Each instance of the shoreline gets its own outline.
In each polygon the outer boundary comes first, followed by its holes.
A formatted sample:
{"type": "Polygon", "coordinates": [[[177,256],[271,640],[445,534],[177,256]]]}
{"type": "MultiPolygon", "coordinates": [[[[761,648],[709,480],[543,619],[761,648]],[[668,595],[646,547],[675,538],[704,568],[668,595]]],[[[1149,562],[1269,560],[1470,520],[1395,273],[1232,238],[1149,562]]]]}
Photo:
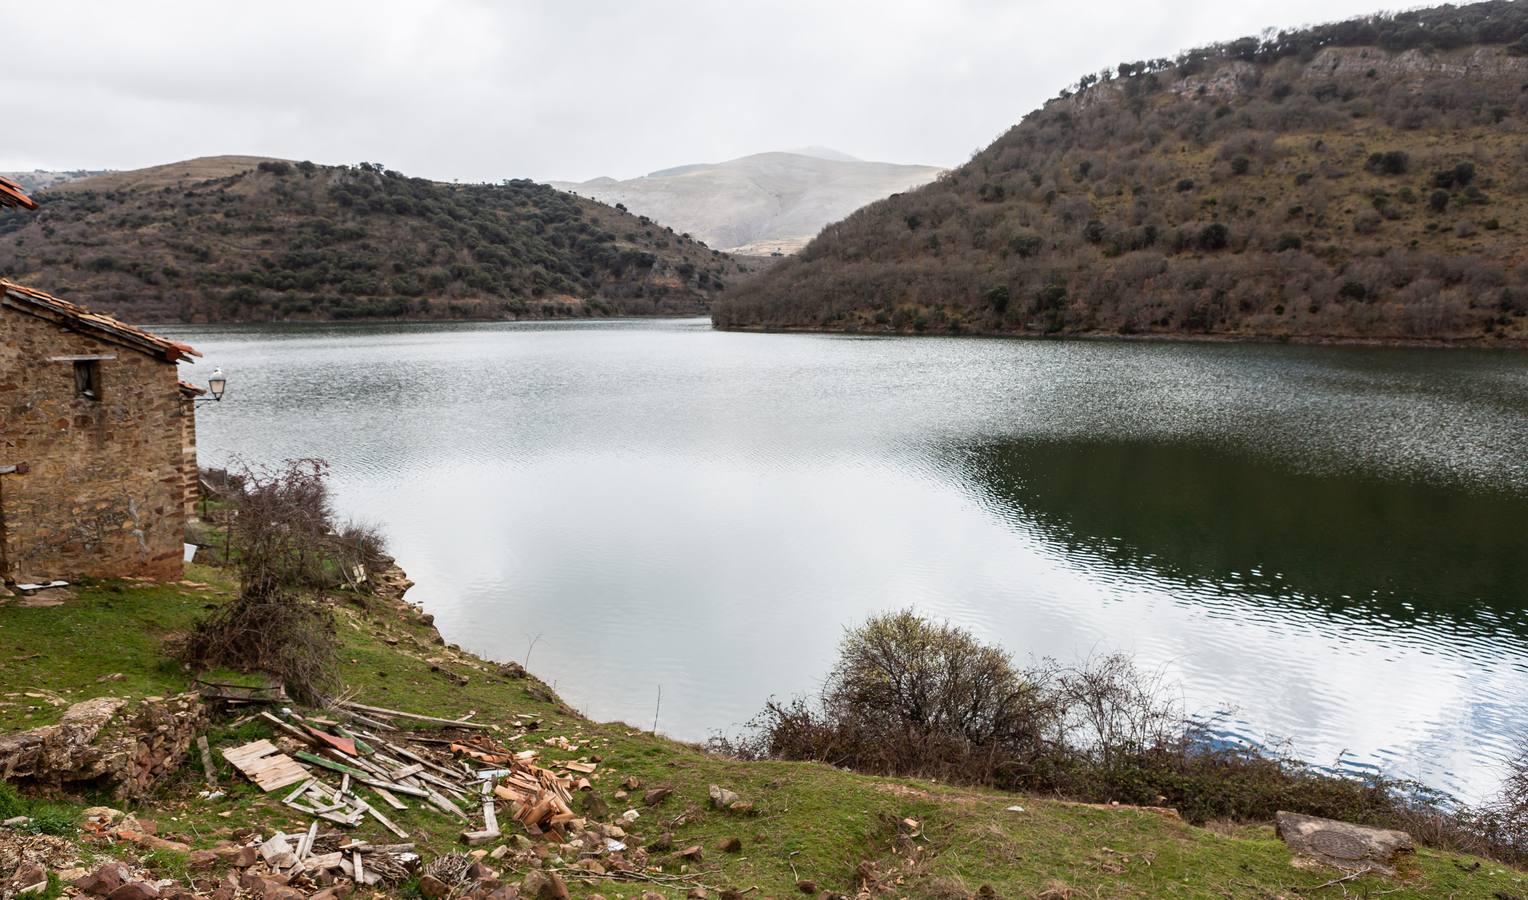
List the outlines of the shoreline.
{"type": "Polygon", "coordinates": [[[762,334],[818,334],[842,336],[973,339],[1144,343],[1236,344],[1282,346],[1385,347],[1412,349],[1467,349],[1520,351],[1528,350],[1528,338],[1441,338],[1431,339],[1342,335],[1270,335],[1231,333],[1147,333],[1125,334],[1102,331],[1047,334],[1033,332],[965,331],[957,333],[869,328],[844,328],[752,325],[722,326],[713,322],[712,330],[723,332],[762,334]]]}

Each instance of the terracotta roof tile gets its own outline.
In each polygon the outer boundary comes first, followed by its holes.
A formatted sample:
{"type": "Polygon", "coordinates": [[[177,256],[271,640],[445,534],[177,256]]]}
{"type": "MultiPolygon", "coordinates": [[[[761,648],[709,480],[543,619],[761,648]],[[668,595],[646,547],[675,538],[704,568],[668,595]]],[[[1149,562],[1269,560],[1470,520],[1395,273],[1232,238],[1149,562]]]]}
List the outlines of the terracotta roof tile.
{"type": "Polygon", "coordinates": [[[178,381],[178,387],[182,394],[189,396],[200,396],[206,394],[207,390],[185,381],[178,381]]]}
{"type": "Polygon", "coordinates": [[[18,207],[30,210],[38,209],[38,204],[24,193],[19,184],[0,176],[0,208],[13,207],[18,207]]]}
{"type": "Polygon", "coordinates": [[[55,320],[72,328],[112,342],[124,345],[163,359],[168,362],[187,361],[202,354],[187,344],[170,340],[102,314],[95,313],[42,291],[20,285],[5,279],[0,279],[0,296],[8,306],[42,317],[55,320]]]}

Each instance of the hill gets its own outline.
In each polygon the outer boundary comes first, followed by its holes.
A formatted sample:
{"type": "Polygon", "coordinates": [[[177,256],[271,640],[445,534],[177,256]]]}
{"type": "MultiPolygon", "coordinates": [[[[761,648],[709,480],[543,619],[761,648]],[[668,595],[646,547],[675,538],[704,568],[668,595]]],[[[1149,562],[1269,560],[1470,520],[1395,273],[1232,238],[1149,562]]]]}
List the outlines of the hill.
{"type": "Polygon", "coordinates": [[[646,219],[523,180],[494,185],[453,185],[411,178],[369,163],[347,168],[229,155],[68,181],[38,193],[39,213],[0,215],[0,272],[103,311],[137,321],[233,321],[377,318],[474,318],[705,313],[712,297],[740,272],[732,259],[646,219]]]}
{"type": "Polygon", "coordinates": [[[1528,342],[1528,5],[1494,2],[1378,16],[1212,46],[1165,59],[1130,62],[1081,80],[938,182],[873,204],[824,231],[803,252],[721,299],[713,315],[718,327],[1005,333],[1192,335],[1306,340],[1528,342]]]}
{"type": "Polygon", "coordinates": [[[759,255],[796,252],[825,226],[866,204],[931,181],[942,171],[934,167],[860,161],[831,149],[810,147],[791,152],[760,153],[721,163],[685,165],[622,181],[604,177],[581,183],[553,182],[553,186],[612,204],[620,204],[733,253],[759,255]]]}

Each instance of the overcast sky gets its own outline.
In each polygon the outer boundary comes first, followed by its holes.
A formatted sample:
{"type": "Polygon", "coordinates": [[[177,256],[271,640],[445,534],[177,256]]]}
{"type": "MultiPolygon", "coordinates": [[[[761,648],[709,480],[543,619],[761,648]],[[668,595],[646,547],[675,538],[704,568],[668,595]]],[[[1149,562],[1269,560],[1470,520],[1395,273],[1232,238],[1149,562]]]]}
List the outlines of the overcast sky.
{"type": "Polygon", "coordinates": [[[256,154],[329,163],[379,162],[412,175],[468,181],[629,177],[670,166],[808,145],[828,146],[866,159],[950,166],[960,162],[1085,71],[1281,26],[1338,19],[1375,10],[1375,0],[1102,0],[1094,3],[964,0],[726,0],[587,2],[303,2],[0,0],[1,169],[133,168],[213,154],[256,154]]]}

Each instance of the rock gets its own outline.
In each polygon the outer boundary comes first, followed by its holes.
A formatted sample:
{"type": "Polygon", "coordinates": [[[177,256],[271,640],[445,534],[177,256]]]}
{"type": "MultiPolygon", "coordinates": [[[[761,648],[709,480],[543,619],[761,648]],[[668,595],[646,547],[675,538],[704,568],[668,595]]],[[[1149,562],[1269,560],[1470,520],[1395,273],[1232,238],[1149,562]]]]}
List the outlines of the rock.
{"type": "MultiPolygon", "coordinates": [[[[432,875],[426,874],[420,877],[418,881],[418,889],[421,895],[430,900],[442,900],[450,894],[452,888],[432,875]]],[[[528,875],[526,881],[531,880],[528,875]]]]}
{"type": "Polygon", "coordinates": [[[259,852],[257,848],[252,846],[240,846],[220,849],[213,852],[228,865],[239,868],[247,868],[253,865],[259,857],[259,852]]]}
{"type": "Polygon", "coordinates": [[[690,862],[701,862],[703,857],[703,848],[699,845],[693,845],[680,850],[677,854],[680,858],[690,862]]]}
{"type": "Polygon", "coordinates": [[[647,845],[645,849],[651,852],[658,853],[665,852],[671,849],[673,845],[673,837],[672,833],[665,831],[647,845]]]}
{"type": "Polygon", "coordinates": [[[521,894],[528,897],[534,896],[543,900],[568,900],[569,896],[568,890],[562,879],[554,872],[540,872],[533,870],[520,885],[521,894]],[[533,892],[528,885],[533,876],[539,876],[533,892]]]}
{"type": "Polygon", "coordinates": [[[984,883],[978,889],[976,893],[979,900],[997,900],[998,895],[994,888],[990,884],[984,883]]]}
{"type": "Polygon", "coordinates": [[[479,861],[475,861],[466,869],[466,877],[472,881],[482,881],[497,878],[499,873],[479,861]]]}
{"type": "Polygon", "coordinates": [[[707,900],[709,893],[704,887],[697,886],[691,889],[686,895],[689,900],[707,900]]]}
{"type": "Polygon", "coordinates": [[[152,883],[141,881],[136,881],[122,884],[107,895],[108,900],[157,900],[160,895],[159,889],[152,883]]]}
{"type": "Polygon", "coordinates": [[[122,885],[126,879],[126,872],[120,864],[113,862],[108,862],[100,866],[92,872],[74,882],[74,887],[84,893],[99,896],[106,896],[122,885]]]}
{"type": "Polygon", "coordinates": [[[48,869],[36,863],[23,861],[11,877],[9,882],[11,891],[17,894],[34,892],[46,889],[48,881],[48,869]]]}
{"type": "Polygon", "coordinates": [[[712,805],[718,809],[730,809],[742,799],[737,793],[714,784],[709,786],[709,795],[712,805]]]}
{"type": "Polygon", "coordinates": [[[818,885],[813,881],[804,879],[796,881],[796,886],[798,891],[804,894],[811,895],[815,895],[819,892],[818,885]]]}
{"type": "Polygon", "coordinates": [[[30,822],[30,818],[24,815],[20,815],[5,820],[0,824],[12,829],[25,825],[30,822]]]}
{"type": "Polygon", "coordinates": [[[745,895],[736,888],[726,888],[721,891],[719,896],[720,900],[743,900],[745,895]]]}
{"type": "Polygon", "coordinates": [[[193,870],[198,870],[212,868],[217,864],[219,857],[218,853],[208,850],[196,850],[188,854],[186,862],[187,868],[193,870]]]}
{"type": "Polygon", "coordinates": [[[101,806],[93,806],[83,810],[82,815],[86,821],[107,826],[114,826],[122,822],[128,816],[122,811],[111,807],[101,806]]]}
{"type": "Polygon", "coordinates": [[[618,801],[624,801],[628,799],[631,794],[627,791],[623,789],[621,790],[617,790],[612,796],[618,801]]]}
{"type": "Polygon", "coordinates": [[[591,791],[582,795],[582,807],[585,814],[591,818],[602,818],[609,814],[608,804],[597,794],[591,791]]]}
{"type": "Polygon", "coordinates": [[[722,852],[735,853],[741,852],[742,848],[742,843],[739,837],[733,836],[729,836],[719,842],[718,847],[722,852]]]}
{"type": "Polygon", "coordinates": [[[488,855],[488,857],[496,860],[501,859],[507,854],[510,848],[507,844],[502,844],[495,847],[488,855]]]}
{"type": "Polygon", "coordinates": [[[643,803],[647,806],[655,806],[662,803],[665,800],[673,793],[673,788],[669,787],[659,787],[647,791],[643,796],[643,803]]]}
{"type": "Polygon", "coordinates": [[[64,588],[46,588],[23,596],[18,605],[24,607],[53,607],[60,606],[76,597],[74,592],[64,588]]]}
{"type": "Polygon", "coordinates": [[[1414,852],[1415,846],[1411,836],[1403,831],[1371,828],[1333,820],[1281,811],[1276,814],[1276,832],[1294,852],[1330,866],[1347,871],[1375,870],[1390,875],[1395,874],[1397,854],[1414,852]]]}

